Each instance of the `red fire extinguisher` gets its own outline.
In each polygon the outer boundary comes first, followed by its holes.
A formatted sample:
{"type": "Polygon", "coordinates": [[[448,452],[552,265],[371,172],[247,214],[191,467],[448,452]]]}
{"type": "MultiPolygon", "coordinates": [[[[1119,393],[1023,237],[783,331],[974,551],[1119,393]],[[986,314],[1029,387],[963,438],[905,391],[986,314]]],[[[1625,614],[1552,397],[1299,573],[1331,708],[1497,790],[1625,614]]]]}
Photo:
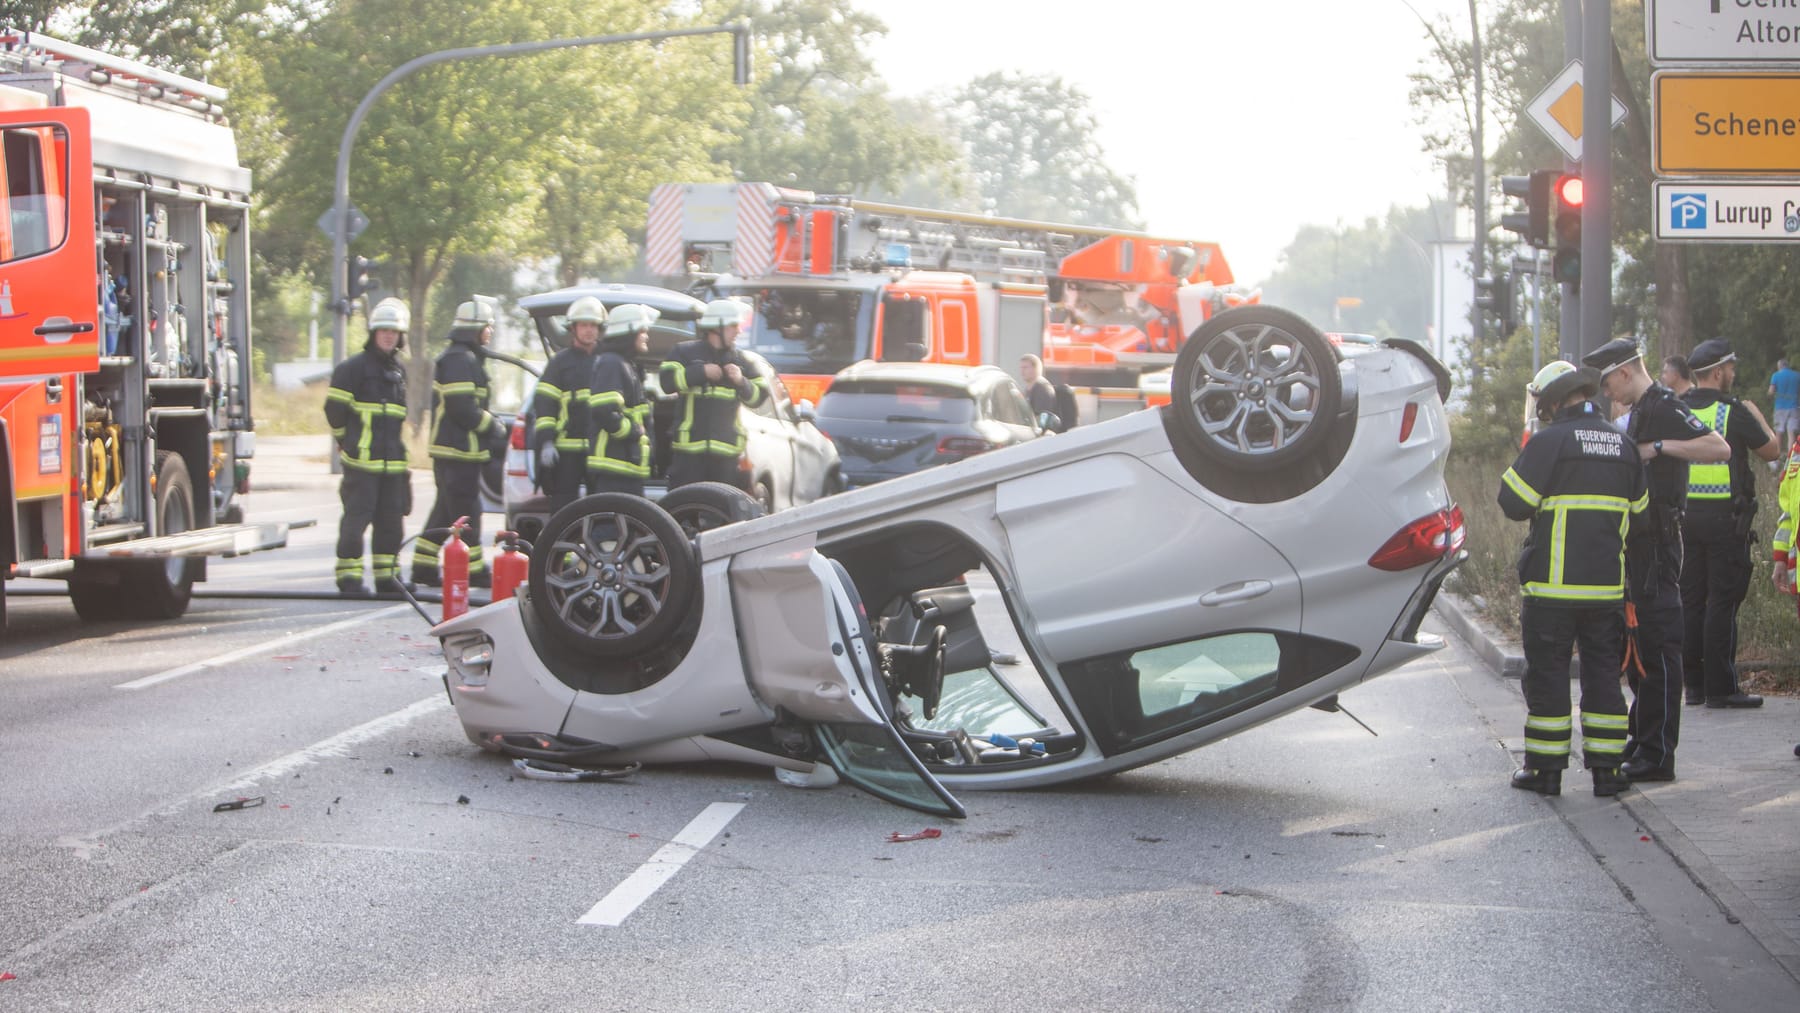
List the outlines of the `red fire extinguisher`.
{"type": "Polygon", "coordinates": [[[443,620],[447,621],[466,612],[468,608],[469,580],[469,552],[460,537],[469,520],[465,517],[460,517],[451,525],[449,534],[440,553],[440,560],[443,585],[443,620]]]}
{"type": "Polygon", "coordinates": [[[491,601],[497,602],[513,596],[518,585],[526,580],[529,567],[528,557],[519,550],[519,540],[517,534],[511,531],[501,531],[496,535],[495,544],[500,550],[492,563],[492,592],[491,601]]]}

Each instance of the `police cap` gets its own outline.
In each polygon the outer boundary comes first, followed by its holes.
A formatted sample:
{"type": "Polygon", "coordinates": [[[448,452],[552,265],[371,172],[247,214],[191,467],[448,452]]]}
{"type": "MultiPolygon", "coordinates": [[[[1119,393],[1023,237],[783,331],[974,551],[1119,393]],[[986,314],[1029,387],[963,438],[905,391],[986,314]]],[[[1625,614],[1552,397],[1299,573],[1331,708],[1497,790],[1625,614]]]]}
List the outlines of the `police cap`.
{"type": "Polygon", "coordinates": [[[1735,360],[1735,354],[1726,340],[1722,338],[1714,338],[1700,343],[1689,356],[1689,367],[1696,372],[1713,369],[1718,366],[1735,360]]]}
{"type": "Polygon", "coordinates": [[[1630,362],[1641,358],[1642,352],[1634,338],[1622,337],[1608,342],[1582,357],[1582,364],[1599,370],[1601,378],[1630,362]]]}

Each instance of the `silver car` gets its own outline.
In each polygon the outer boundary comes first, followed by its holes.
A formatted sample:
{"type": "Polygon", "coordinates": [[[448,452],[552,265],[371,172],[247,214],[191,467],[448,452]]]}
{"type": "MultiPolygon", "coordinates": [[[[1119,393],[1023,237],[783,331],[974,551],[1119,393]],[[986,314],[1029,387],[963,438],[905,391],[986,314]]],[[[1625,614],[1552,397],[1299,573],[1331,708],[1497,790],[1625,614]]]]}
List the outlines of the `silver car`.
{"type": "Polygon", "coordinates": [[[1260,305],[1221,313],[1188,340],[1172,373],[1173,404],[928,469],[766,517],[717,486],[715,507],[743,520],[691,536],[661,507],[636,497],[592,496],[557,513],[537,543],[524,593],[436,626],[448,661],[445,682],[468,738],[531,769],[627,768],[632,764],[737,758],[817,785],[840,778],[884,799],[949,817],[964,814],[952,791],[1052,784],[1123,770],[1183,752],[1306,706],[1334,707],[1337,693],[1442,646],[1418,627],[1443,578],[1464,558],[1462,516],[1444,488],[1447,374],[1420,346],[1399,340],[1343,360],[1317,330],[1291,314],[1260,305]],[[1005,616],[1022,648],[1021,665],[1000,674],[980,613],[1005,616]]]}

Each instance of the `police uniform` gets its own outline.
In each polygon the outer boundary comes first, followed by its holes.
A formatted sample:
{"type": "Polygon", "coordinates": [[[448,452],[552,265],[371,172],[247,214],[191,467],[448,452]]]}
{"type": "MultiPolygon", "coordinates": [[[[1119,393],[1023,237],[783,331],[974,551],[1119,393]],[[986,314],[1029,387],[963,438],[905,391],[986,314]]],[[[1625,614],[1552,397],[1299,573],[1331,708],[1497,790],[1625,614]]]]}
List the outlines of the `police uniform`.
{"type": "MultiPolygon", "coordinates": [[[[1752,572],[1751,523],[1756,512],[1755,469],[1750,466],[1749,452],[1770,442],[1760,423],[1736,398],[1716,388],[1695,386],[1682,395],[1682,400],[1705,425],[1724,436],[1732,449],[1729,461],[1690,465],[1686,512],[1681,526],[1685,551],[1680,583],[1684,622],[1684,678],[1688,703],[1716,707],[1752,707],[1761,705],[1761,697],[1740,692],[1736,667],[1737,613],[1749,589],[1752,572]]],[[[1713,338],[1696,347],[1689,361],[1696,373],[1714,368],[1733,358],[1728,342],[1713,338]]]]}
{"type": "Polygon", "coordinates": [[[766,382],[759,370],[732,347],[714,348],[705,336],[677,344],[658,372],[663,392],[679,396],[668,478],[669,489],[700,481],[718,481],[744,489],[747,480],[737,465],[745,447],[745,435],[738,412],[739,403],[755,406],[766,396],[766,382]],[[708,381],[703,368],[707,365],[736,365],[742,373],[743,382],[735,387],[725,380],[708,381]]]}
{"type": "Polygon", "coordinates": [[[486,321],[467,322],[460,318],[449,334],[450,347],[436,360],[433,389],[433,421],[430,448],[438,494],[426,522],[426,531],[416,539],[411,571],[416,582],[433,585],[440,583],[439,562],[443,533],[432,534],[432,529],[446,529],[461,516],[469,519],[460,539],[468,546],[470,586],[488,586],[492,580],[487,572],[481,542],[482,507],[479,475],[504,435],[501,421],[489,410],[489,379],[478,352],[486,321]]]}
{"type": "MultiPolygon", "coordinates": [[[[1522,598],[1521,626],[1526,665],[1522,686],[1527,705],[1524,769],[1514,776],[1514,785],[1547,794],[1560,792],[1560,772],[1569,765],[1572,725],[1568,675],[1572,648],[1580,646],[1581,722],[1585,765],[1593,774],[1596,795],[1616,795],[1627,783],[1618,771],[1627,736],[1627,711],[1618,676],[1625,633],[1624,541],[1631,517],[1647,509],[1644,472],[1636,448],[1586,400],[1559,411],[1551,422],[1533,436],[1503,476],[1497,500],[1507,518],[1531,521],[1518,566],[1522,598]]],[[[1599,384],[1596,372],[1567,370],[1566,379],[1547,388],[1546,409],[1582,391],[1591,396],[1599,384]]]]}
{"type": "MultiPolygon", "coordinates": [[[[1635,780],[1673,779],[1673,758],[1679,736],[1683,628],[1679,581],[1682,564],[1681,516],[1687,499],[1688,463],[1683,459],[1658,453],[1645,463],[1649,509],[1633,518],[1625,549],[1627,592],[1638,625],[1630,634],[1635,663],[1625,667],[1633,693],[1630,711],[1630,737],[1626,749],[1626,770],[1635,780]]],[[[1631,409],[1626,435],[1633,446],[1695,439],[1707,435],[1707,428],[1665,387],[1652,381],[1631,409]]],[[[1642,357],[1635,340],[1620,337],[1583,356],[1583,363],[1606,373],[1642,357]]]]}
{"type": "Polygon", "coordinates": [[[593,374],[590,386],[588,415],[592,426],[593,438],[586,457],[587,479],[591,492],[618,492],[641,496],[650,471],[649,404],[645,392],[643,372],[632,353],[637,331],[628,331],[621,335],[608,334],[593,362],[593,374]]]}
{"type": "Polygon", "coordinates": [[[335,570],[336,585],[343,592],[363,590],[363,535],[373,527],[370,540],[371,568],[377,590],[397,589],[397,552],[403,539],[404,518],[411,510],[410,476],[402,431],[407,413],[405,373],[397,354],[380,350],[371,335],[362,352],[345,359],[333,370],[323,410],[339,450],[343,473],[340,489],[342,506],[335,570]]]}
{"type": "Polygon", "coordinates": [[[557,457],[553,466],[538,470],[538,484],[549,497],[551,514],[581,496],[590,428],[588,417],[589,390],[595,359],[593,352],[572,345],[555,354],[549,361],[535,388],[533,399],[534,424],[532,450],[535,459],[541,461],[541,450],[547,444],[554,445],[557,457]]]}

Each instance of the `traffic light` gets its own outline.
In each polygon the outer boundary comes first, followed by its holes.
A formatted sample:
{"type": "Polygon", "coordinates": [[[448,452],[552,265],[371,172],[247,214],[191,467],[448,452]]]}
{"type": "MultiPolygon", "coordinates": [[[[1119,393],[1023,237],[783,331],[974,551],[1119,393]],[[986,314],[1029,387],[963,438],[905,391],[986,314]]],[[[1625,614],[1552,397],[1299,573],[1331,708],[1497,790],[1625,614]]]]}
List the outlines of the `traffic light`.
{"type": "Polygon", "coordinates": [[[373,259],[354,255],[350,260],[346,290],[346,298],[352,300],[378,289],[379,282],[374,273],[383,266],[381,262],[373,259]]]}
{"type": "Polygon", "coordinates": [[[1500,336],[1510,335],[1516,327],[1516,317],[1514,307],[1512,276],[1508,274],[1498,274],[1492,277],[1476,279],[1476,306],[1483,310],[1485,316],[1491,316],[1497,323],[1500,336]]]}
{"type": "Polygon", "coordinates": [[[1557,281],[1574,286],[1578,289],[1581,276],[1581,264],[1583,181],[1578,174],[1562,174],[1555,181],[1551,191],[1555,204],[1553,274],[1557,281]]]}
{"type": "Polygon", "coordinates": [[[1527,244],[1537,248],[1550,247],[1550,224],[1552,216],[1553,185],[1560,173],[1558,169],[1534,170],[1529,176],[1503,176],[1501,180],[1503,193],[1507,196],[1521,198],[1525,201],[1525,211],[1505,213],[1501,219],[1502,227],[1521,235],[1527,244]]]}

